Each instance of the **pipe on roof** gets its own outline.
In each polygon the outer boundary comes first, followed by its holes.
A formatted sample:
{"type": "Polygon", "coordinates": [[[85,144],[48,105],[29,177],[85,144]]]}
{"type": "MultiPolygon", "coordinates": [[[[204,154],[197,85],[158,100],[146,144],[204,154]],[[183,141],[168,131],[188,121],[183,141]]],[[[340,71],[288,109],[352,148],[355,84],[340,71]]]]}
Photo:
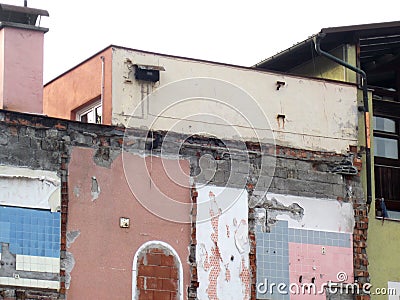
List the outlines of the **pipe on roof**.
{"type": "Polygon", "coordinates": [[[370,142],[370,124],[369,103],[368,99],[367,76],[363,70],[351,65],[344,61],[334,56],[329,53],[322,50],[320,46],[320,42],[326,35],[325,33],[321,33],[314,37],[315,50],[318,54],[323,56],[353,71],[359,74],[362,78],[361,84],[363,92],[363,106],[362,111],[364,112],[365,130],[365,137],[366,143],[365,147],[366,159],[367,193],[367,199],[366,201],[367,205],[370,205],[372,201],[372,172],[371,168],[372,162],[371,163],[370,142]]]}

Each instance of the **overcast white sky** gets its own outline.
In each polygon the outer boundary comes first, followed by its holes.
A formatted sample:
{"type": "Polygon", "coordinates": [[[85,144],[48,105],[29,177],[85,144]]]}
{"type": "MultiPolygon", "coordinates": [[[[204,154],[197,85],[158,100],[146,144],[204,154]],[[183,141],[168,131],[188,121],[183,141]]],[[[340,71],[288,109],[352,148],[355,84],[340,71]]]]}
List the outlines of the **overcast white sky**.
{"type": "MultiPolygon", "coordinates": [[[[200,1],[182,0],[97,0],[28,0],[28,6],[49,10],[50,17],[42,17],[41,26],[51,29],[45,34],[44,79],[45,83],[102,49],[111,44],[149,51],[248,66],[252,65],[289,47],[326,27],[393,21],[400,20],[400,5],[398,0],[338,0],[334,1],[296,0],[240,0],[204,0],[200,1]]],[[[23,6],[24,0],[0,0],[1,3],[23,6]]]]}

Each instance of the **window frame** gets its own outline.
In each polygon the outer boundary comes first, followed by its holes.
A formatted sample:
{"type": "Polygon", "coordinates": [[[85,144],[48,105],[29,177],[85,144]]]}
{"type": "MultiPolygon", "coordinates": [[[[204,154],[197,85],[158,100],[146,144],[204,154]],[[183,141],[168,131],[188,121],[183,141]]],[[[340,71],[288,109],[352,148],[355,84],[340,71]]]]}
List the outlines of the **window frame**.
{"type": "Polygon", "coordinates": [[[90,112],[94,112],[94,116],[93,117],[95,121],[93,122],[85,122],[86,123],[99,124],[103,124],[103,111],[102,106],[101,99],[98,99],[96,100],[90,104],[86,105],[80,109],[75,112],[75,117],[76,121],[84,122],[82,121],[82,116],[83,116],[90,113],[90,112]],[[96,117],[96,109],[99,108],[101,109],[100,122],[97,122],[96,117]]]}
{"type": "MultiPolygon", "coordinates": [[[[396,192],[390,184],[391,180],[396,180],[391,177],[396,174],[400,168],[400,116],[399,112],[400,104],[395,101],[373,99],[374,110],[373,117],[379,117],[389,119],[395,121],[395,132],[391,132],[375,129],[375,123],[373,127],[373,138],[377,137],[393,139],[397,141],[397,149],[398,159],[378,156],[373,153],[374,157],[375,191],[376,198],[375,203],[376,218],[382,218],[382,214],[379,200],[386,194],[392,194],[393,199],[389,199],[384,198],[387,210],[395,212],[400,212],[400,192],[396,192]],[[384,182],[387,186],[383,185],[384,182]]],[[[374,145],[374,153],[375,151],[376,143],[374,145]]],[[[397,217],[392,220],[398,220],[397,217]]]]}

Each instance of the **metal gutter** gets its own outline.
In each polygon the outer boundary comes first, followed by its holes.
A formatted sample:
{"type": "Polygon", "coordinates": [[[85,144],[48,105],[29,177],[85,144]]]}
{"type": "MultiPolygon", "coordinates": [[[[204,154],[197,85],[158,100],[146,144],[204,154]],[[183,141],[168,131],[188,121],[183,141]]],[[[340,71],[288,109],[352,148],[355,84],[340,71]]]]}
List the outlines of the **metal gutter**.
{"type": "Polygon", "coordinates": [[[366,159],[366,165],[367,187],[367,204],[370,205],[372,201],[372,189],[371,166],[370,139],[370,120],[369,107],[368,96],[367,77],[366,73],[362,70],[356,67],[351,65],[344,61],[334,56],[327,52],[323,51],[320,47],[320,41],[327,35],[324,33],[319,33],[314,39],[315,49],[318,54],[323,56],[353,71],[361,75],[362,79],[361,84],[363,92],[363,104],[362,111],[364,112],[365,130],[365,137],[366,143],[365,147],[366,159]]]}

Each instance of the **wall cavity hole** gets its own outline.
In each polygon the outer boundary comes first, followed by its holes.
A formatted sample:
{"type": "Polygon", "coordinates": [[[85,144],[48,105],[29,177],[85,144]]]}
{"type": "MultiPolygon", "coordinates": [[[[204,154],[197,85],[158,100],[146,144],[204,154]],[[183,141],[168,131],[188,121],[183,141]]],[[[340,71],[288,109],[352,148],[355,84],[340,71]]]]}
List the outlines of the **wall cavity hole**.
{"type": "Polygon", "coordinates": [[[316,279],[314,276],[311,280],[311,281],[314,285],[316,279]]]}
{"type": "Polygon", "coordinates": [[[299,283],[302,283],[302,275],[300,275],[299,278],[299,283]]]}
{"type": "Polygon", "coordinates": [[[232,261],[234,261],[234,256],[232,255],[230,259],[232,261]]]}

